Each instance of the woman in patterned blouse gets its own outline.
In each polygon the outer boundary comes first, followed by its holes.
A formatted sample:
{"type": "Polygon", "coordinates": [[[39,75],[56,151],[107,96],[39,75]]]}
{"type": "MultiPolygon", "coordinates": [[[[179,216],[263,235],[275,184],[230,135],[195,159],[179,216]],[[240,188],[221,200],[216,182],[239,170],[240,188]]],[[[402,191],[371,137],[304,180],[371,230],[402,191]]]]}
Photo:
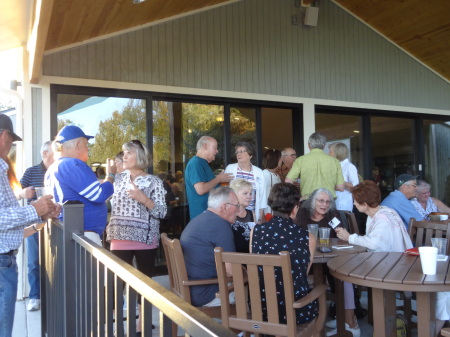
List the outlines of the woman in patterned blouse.
{"type": "MultiPolygon", "coordinates": [[[[110,222],[107,228],[107,239],[110,243],[110,248],[112,253],[131,265],[135,256],[137,269],[152,278],[155,261],[156,250],[159,244],[159,227],[160,219],[165,217],[167,210],[165,199],[166,192],[161,179],[146,172],[150,162],[150,156],[147,147],[138,140],[134,140],[123,145],[123,172],[116,175],[114,186],[113,205],[110,222]]],[[[141,329],[140,318],[141,314],[137,323],[137,332],[141,329]]]]}
{"type": "MultiPolygon", "coordinates": [[[[278,254],[282,251],[289,251],[290,254],[295,300],[302,298],[310,292],[310,288],[308,282],[308,273],[312,263],[316,246],[316,241],[315,237],[293,222],[299,209],[298,203],[299,199],[298,189],[294,185],[287,183],[278,183],[273,186],[267,202],[273,211],[273,218],[268,222],[255,226],[251,235],[251,252],[258,254],[278,254]]],[[[305,323],[310,321],[317,316],[318,310],[318,305],[317,301],[313,301],[308,305],[296,311],[297,324],[305,323]]],[[[282,282],[277,282],[278,303],[280,319],[281,322],[286,322],[286,313],[284,300],[284,292],[282,282]]],[[[275,270],[275,277],[280,280],[282,279],[281,270],[275,270]]],[[[261,301],[265,301],[264,293],[261,301]]]]}

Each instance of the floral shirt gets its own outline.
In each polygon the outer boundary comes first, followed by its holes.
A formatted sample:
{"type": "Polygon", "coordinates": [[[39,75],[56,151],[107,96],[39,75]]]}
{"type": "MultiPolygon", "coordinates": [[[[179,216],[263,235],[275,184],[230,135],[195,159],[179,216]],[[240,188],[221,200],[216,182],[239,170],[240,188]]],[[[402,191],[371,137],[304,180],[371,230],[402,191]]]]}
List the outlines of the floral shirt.
{"type": "Polygon", "coordinates": [[[112,201],[113,205],[110,222],[107,228],[107,240],[128,240],[146,243],[150,245],[155,242],[158,247],[160,238],[159,227],[160,219],[165,217],[167,210],[165,199],[165,190],[161,179],[152,175],[139,176],[134,180],[134,184],[150,198],[154,203],[154,208],[149,209],[144,205],[129,197],[127,191],[132,188],[129,170],[116,175],[114,190],[115,190],[112,201]]]}
{"type": "Polygon", "coordinates": [[[430,220],[429,215],[432,212],[438,212],[438,208],[437,207],[434,203],[431,197],[427,199],[426,209],[423,208],[419,201],[415,198],[411,200],[410,201],[421,216],[422,215],[426,220],[430,220]]]}
{"type": "MultiPolygon", "coordinates": [[[[307,269],[310,262],[309,237],[309,233],[296,224],[290,219],[284,219],[278,216],[274,216],[270,221],[256,226],[254,228],[252,240],[252,253],[261,254],[278,254],[282,251],[289,251],[290,255],[294,290],[294,300],[297,300],[307,295],[310,291],[307,269]]],[[[304,307],[296,310],[296,316],[298,324],[309,322],[318,314],[318,301],[314,301],[304,307]]],[[[284,305],[284,291],[281,271],[279,268],[275,272],[275,277],[278,281],[277,286],[279,313],[280,322],[286,322],[286,311],[284,305]]],[[[266,301],[263,290],[262,297],[262,302],[266,301]]],[[[261,273],[263,268],[260,268],[261,273]]]]}

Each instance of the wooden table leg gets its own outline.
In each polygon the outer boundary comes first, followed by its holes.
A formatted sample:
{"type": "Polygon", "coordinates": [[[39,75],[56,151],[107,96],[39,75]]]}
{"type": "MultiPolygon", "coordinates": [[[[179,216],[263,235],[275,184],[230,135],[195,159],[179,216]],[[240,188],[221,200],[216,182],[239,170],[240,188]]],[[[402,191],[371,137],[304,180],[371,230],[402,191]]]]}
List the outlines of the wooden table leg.
{"type": "Polygon", "coordinates": [[[416,292],[417,308],[417,320],[418,336],[425,337],[429,336],[433,336],[433,332],[431,330],[431,321],[435,321],[435,317],[431,317],[431,312],[435,310],[431,310],[431,306],[430,293],[424,292],[416,292]]]}
{"type": "Polygon", "coordinates": [[[323,268],[323,264],[319,263],[314,263],[313,266],[313,271],[314,285],[316,286],[322,284],[326,284],[324,277],[323,268]]]}
{"type": "Polygon", "coordinates": [[[335,278],[335,291],[336,315],[337,329],[337,333],[333,336],[345,337],[343,336],[351,337],[354,335],[349,331],[345,330],[345,319],[344,296],[344,292],[343,281],[339,280],[340,279],[335,278]]]}
{"type": "Polygon", "coordinates": [[[386,337],[385,315],[384,298],[384,291],[381,289],[372,288],[373,320],[374,333],[374,337],[386,337]]]}
{"type": "Polygon", "coordinates": [[[395,291],[388,290],[384,290],[385,312],[385,319],[386,335],[388,336],[395,337],[397,336],[396,325],[396,296],[395,291]]]}

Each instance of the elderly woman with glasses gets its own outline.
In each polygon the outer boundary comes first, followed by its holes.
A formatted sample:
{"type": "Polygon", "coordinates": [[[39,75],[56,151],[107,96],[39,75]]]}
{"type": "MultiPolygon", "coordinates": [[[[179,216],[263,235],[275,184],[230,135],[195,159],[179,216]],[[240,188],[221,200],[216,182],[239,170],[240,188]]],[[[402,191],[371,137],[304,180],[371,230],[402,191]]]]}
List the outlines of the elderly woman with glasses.
{"type": "MultiPolygon", "coordinates": [[[[336,209],[334,198],[330,191],[324,188],[320,188],[313,191],[309,198],[302,202],[301,207],[297,215],[296,222],[307,231],[307,224],[318,224],[319,227],[330,227],[329,222],[335,218],[341,223],[342,221],[338,211],[336,209]]],[[[330,233],[330,237],[337,237],[333,230],[330,233]]]]}
{"type": "Polygon", "coordinates": [[[267,198],[265,188],[265,181],[263,171],[259,168],[251,163],[251,160],[254,154],[253,146],[250,143],[242,141],[237,143],[235,147],[235,154],[237,159],[237,163],[228,165],[225,170],[225,173],[230,173],[234,175],[234,179],[244,179],[251,183],[253,187],[252,194],[252,199],[250,204],[247,209],[255,212],[257,222],[260,223],[264,221],[264,211],[267,206],[267,198]]]}
{"type": "MultiPolygon", "coordinates": [[[[273,212],[273,217],[267,222],[254,227],[251,234],[251,253],[256,254],[278,254],[282,251],[289,251],[291,263],[294,292],[294,300],[297,300],[307,295],[310,291],[310,287],[308,283],[308,273],[313,261],[316,244],[316,240],[314,236],[296,224],[293,220],[296,216],[299,209],[299,195],[298,190],[294,185],[287,183],[278,183],[273,186],[268,199],[268,203],[273,212]]],[[[296,318],[297,324],[309,322],[317,316],[318,308],[318,303],[314,301],[308,305],[300,309],[296,309],[296,318]]],[[[279,318],[281,322],[286,322],[286,312],[285,307],[286,303],[279,301],[278,305],[279,309],[279,318]]],[[[277,293],[283,294],[284,290],[282,282],[281,270],[276,271],[277,279],[281,281],[277,283],[277,293]]],[[[262,301],[267,301],[262,293],[262,301]]]]}
{"type": "MultiPolygon", "coordinates": [[[[146,172],[150,164],[150,155],[147,147],[138,140],[134,140],[126,143],[122,147],[123,153],[123,172],[116,174],[115,179],[110,222],[107,228],[107,239],[110,243],[110,249],[112,253],[131,265],[135,257],[137,269],[152,278],[155,262],[156,250],[159,244],[160,235],[159,230],[160,219],[165,217],[167,210],[165,199],[165,190],[161,179],[146,172]]],[[[140,331],[140,320],[137,324],[137,331],[140,331]]]]}
{"type": "Polygon", "coordinates": [[[422,180],[417,180],[417,187],[416,198],[410,200],[413,205],[420,215],[422,215],[425,219],[430,220],[429,215],[432,212],[439,212],[450,213],[450,208],[438,199],[431,196],[431,185],[426,182],[422,180]]]}

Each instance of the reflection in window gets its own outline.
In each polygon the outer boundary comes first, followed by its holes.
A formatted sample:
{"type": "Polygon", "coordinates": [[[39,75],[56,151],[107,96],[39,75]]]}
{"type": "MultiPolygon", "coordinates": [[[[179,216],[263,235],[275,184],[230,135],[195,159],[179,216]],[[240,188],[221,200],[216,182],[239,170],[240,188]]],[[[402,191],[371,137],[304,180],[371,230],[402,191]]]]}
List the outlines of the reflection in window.
{"type": "Polygon", "coordinates": [[[424,120],[423,129],[424,134],[425,174],[424,178],[431,186],[431,196],[438,198],[448,204],[450,203],[450,177],[449,173],[450,161],[450,122],[431,120],[424,120]]]}
{"type": "Polygon", "coordinates": [[[86,134],[96,137],[88,143],[90,151],[89,156],[88,165],[95,163],[105,163],[107,158],[114,158],[117,153],[121,151],[123,144],[134,139],[139,139],[147,144],[146,135],[146,115],[145,100],[123,98],[105,97],[63,94],[58,94],[58,103],[57,128],[58,132],[64,125],[74,125],[79,126],[86,134]]]}
{"type": "Polygon", "coordinates": [[[316,121],[316,131],[324,134],[327,139],[327,144],[325,149],[325,153],[329,153],[328,145],[335,142],[341,142],[347,145],[349,152],[349,161],[355,165],[358,171],[358,174],[363,175],[363,171],[362,140],[362,132],[361,123],[362,117],[358,116],[318,113],[315,115],[316,121]]]}
{"type": "Polygon", "coordinates": [[[413,119],[382,117],[371,117],[372,156],[374,165],[373,171],[378,170],[382,198],[386,197],[388,194],[394,190],[394,181],[397,176],[404,173],[415,175],[415,167],[413,129],[413,119]]]}

